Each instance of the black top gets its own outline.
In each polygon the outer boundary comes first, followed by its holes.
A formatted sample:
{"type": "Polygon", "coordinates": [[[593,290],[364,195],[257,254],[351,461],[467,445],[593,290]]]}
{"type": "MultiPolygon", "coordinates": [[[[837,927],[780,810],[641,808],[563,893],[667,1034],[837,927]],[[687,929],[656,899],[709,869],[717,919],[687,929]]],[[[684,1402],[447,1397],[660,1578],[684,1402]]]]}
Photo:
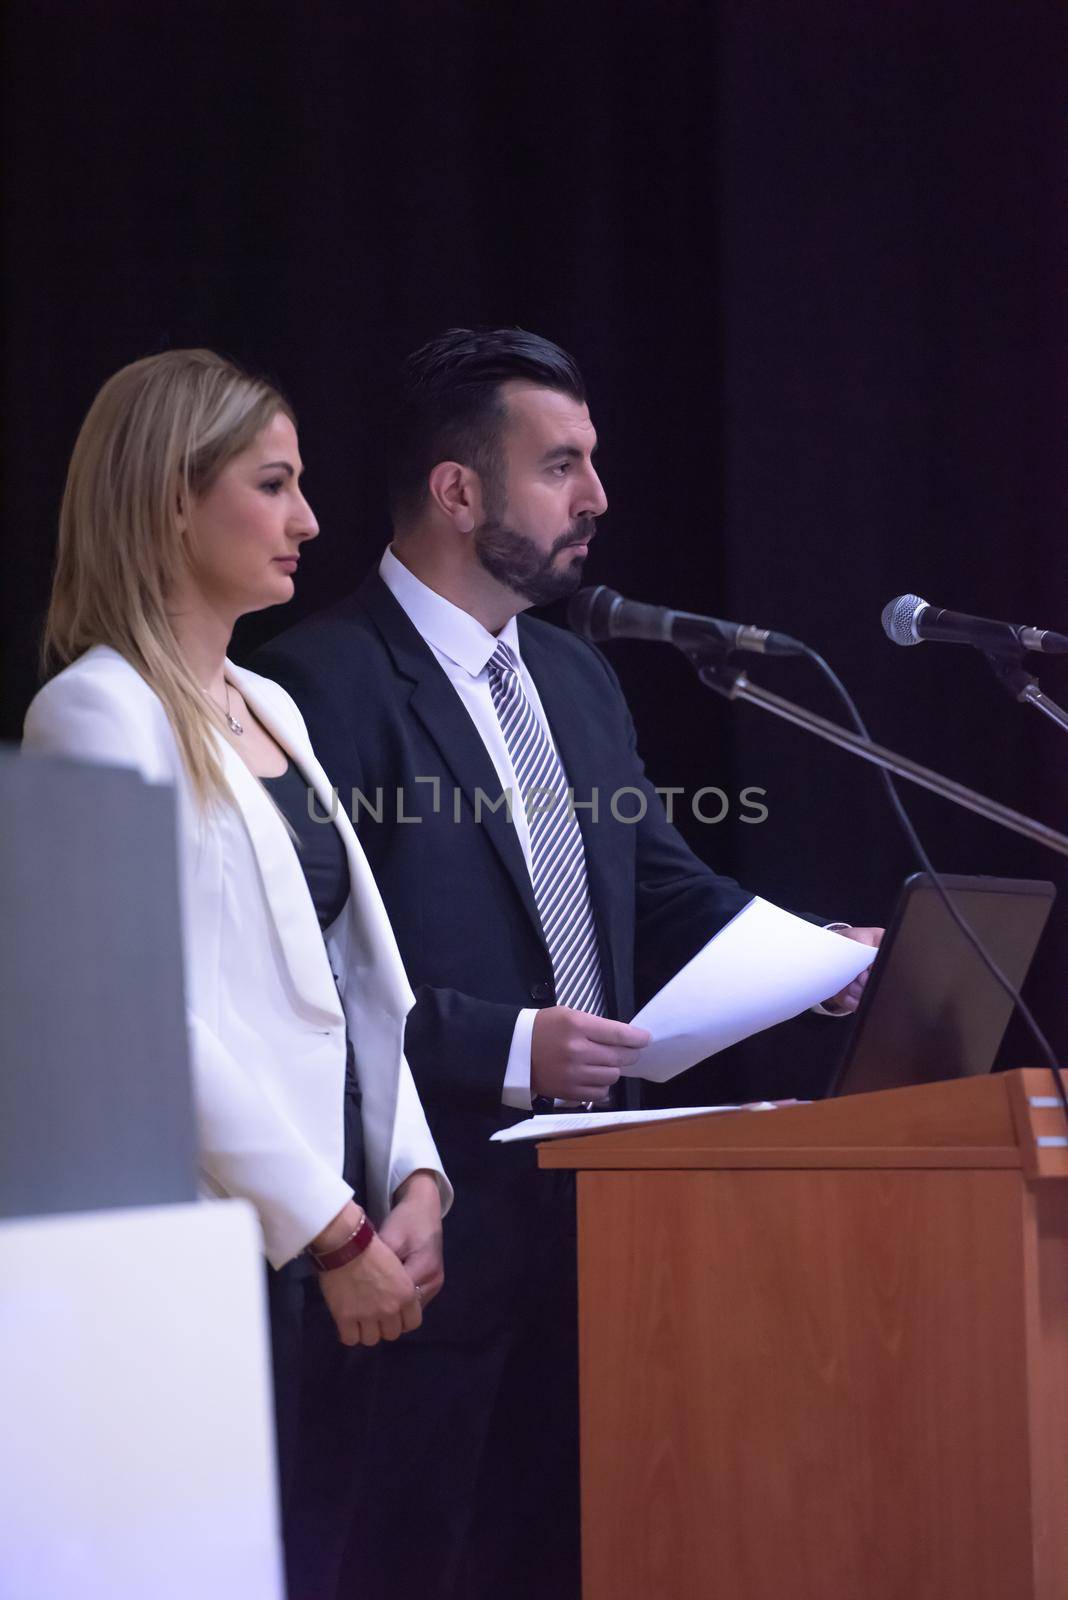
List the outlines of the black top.
{"type": "MultiPolygon", "coordinates": [[[[298,839],[297,853],[323,933],[342,911],[350,892],[350,879],[345,848],[337,828],[327,819],[313,795],[314,816],[309,812],[309,788],[305,777],[292,761],[279,777],[266,777],[261,780],[298,839]]],[[[343,1110],[344,1128],[344,1153],[343,1176],[358,1197],[366,1193],[365,1164],[360,1106],[361,1099],[352,1041],[346,1034],[346,1055],[343,1110]]],[[[311,1279],[315,1270],[304,1254],[281,1269],[286,1275],[311,1279]]]]}
{"type": "Polygon", "coordinates": [[[291,761],[282,775],[261,780],[299,840],[298,857],[307,882],[321,930],[325,931],[339,915],[350,893],[350,880],[345,849],[337,828],[327,818],[318,800],[311,796],[314,815],[309,812],[309,787],[299,768],[291,761]]]}

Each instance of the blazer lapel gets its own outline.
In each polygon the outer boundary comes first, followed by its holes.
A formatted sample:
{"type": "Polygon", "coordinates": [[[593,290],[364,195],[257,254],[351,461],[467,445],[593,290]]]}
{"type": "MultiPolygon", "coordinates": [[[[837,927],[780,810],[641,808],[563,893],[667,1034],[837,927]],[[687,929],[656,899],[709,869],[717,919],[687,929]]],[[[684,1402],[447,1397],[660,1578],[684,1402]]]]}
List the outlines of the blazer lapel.
{"type": "MultiPolygon", "coordinates": [[[[514,886],[524,908],[541,938],[542,932],[527,865],[513,825],[508,819],[503,805],[491,810],[503,794],[498,774],[478,732],[453,687],[426,644],[377,572],[364,583],[358,597],[379,628],[399,674],[411,683],[410,705],[437,747],[443,763],[466,798],[514,886]]],[[[451,800],[443,795],[441,804],[448,806],[451,800]]]]}
{"type": "MultiPolygon", "coordinates": [[[[322,936],[296,850],[286,828],[264,788],[225,738],[216,734],[223,760],[225,774],[242,815],[257,861],[265,896],[295,988],[307,1003],[331,1022],[342,1020],[342,1008],[325,953],[322,936]]],[[[295,748],[292,733],[273,713],[268,701],[257,692],[254,678],[227,663],[226,674],[235,682],[260,721],[307,776],[307,751],[295,748]]],[[[319,801],[329,812],[330,795],[324,779],[319,801]]]]}
{"type": "Polygon", "coordinates": [[[340,834],[346,853],[350,885],[348,909],[350,927],[358,945],[352,959],[362,974],[370,979],[378,1009],[392,1018],[403,1018],[415,1003],[387,913],[371,869],[355,831],[311,745],[299,729],[272,715],[259,691],[256,678],[235,667],[232,672],[247,701],[298,766],[314,794],[320,817],[331,817],[340,834]]]}

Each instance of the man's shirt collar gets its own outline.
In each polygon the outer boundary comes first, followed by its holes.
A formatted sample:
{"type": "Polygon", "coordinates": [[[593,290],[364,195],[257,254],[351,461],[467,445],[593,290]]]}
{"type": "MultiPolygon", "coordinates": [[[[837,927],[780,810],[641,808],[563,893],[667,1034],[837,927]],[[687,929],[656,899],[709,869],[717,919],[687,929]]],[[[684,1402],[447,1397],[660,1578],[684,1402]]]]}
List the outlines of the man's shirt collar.
{"type": "Polygon", "coordinates": [[[398,559],[388,546],[379,565],[380,576],[425,641],[475,678],[483,672],[500,639],[506,643],[518,661],[520,656],[516,616],[511,617],[498,636],[494,636],[474,617],[429,587],[398,559]]]}

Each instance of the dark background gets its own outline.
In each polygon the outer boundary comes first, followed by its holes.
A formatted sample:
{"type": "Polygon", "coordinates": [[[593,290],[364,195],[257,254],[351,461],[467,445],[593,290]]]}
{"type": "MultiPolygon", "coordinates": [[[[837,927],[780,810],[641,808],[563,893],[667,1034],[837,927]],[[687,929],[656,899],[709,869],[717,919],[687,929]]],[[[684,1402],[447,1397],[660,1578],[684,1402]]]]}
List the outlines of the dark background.
{"type": "MultiPolygon", "coordinates": [[[[588,381],[610,507],[586,573],[635,597],[783,628],[823,650],[853,689],[877,738],[1062,829],[1068,829],[1068,738],[1002,692],[977,652],[947,647],[896,650],[878,627],[884,601],[908,589],[953,608],[1068,630],[1068,563],[1065,559],[1065,181],[1068,21],[1056,0],[678,0],[509,4],[456,0],[236,5],[8,0],[5,10],[5,667],[2,736],[15,739],[36,682],[35,657],[66,457],[95,389],[120,364],[168,346],[208,344],[276,378],[295,402],[321,538],[307,553],[294,605],[244,624],[234,655],[355,585],[385,543],[381,395],[401,354],[444,325],[514,322],[552,336],[577,354],[588,381]]],[[[766,788],[767,823],[683,827],[704,856],[780,902],[863,923],[885,921],[908,860],[873,773],[744,706],[728,706],[699,687],[684,660],[664,646],[612,646],[655,782],[766,788]]],[[[673,1086],[672,1098],[696,1100],[817,1088],[843,1038],[835,1024],[801,1023],[673,1086]]],[[[944,870],[1052,877],[1068,892],[1062,861],[913,790],[914,818],[944,870]]],[[[1068,1056],[1068,897],[1058,907],[1027,991],[1063,1057],[1068,1056]]],[[[756,680],[831,713],[827,692],[803,663],[756,664],[756,680]]],[[[1047,692],[1068,702],[1068,660],[1041,665],[1047,692]]],[[[1011,1032],[1005,1059],[1036,1059],[1024,1033],[1011,1032]]]]}

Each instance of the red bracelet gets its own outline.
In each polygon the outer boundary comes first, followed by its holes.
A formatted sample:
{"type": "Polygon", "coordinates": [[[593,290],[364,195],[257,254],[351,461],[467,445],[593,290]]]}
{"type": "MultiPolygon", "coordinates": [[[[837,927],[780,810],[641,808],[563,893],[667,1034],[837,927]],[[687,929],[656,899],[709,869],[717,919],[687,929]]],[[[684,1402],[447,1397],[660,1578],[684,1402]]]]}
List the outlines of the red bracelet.
{"type": "Polygon", "coordinates": [[[319,1272],[325,1272],[337,1269],[361,1255],[369,1246],[376,1233],[375,1229],[369,1217],[365,1212],[356,1230],[339,1246],[329,1251],[322,1253],[317,1252],[309,1246],[307,1252],[319,1272]]]}

